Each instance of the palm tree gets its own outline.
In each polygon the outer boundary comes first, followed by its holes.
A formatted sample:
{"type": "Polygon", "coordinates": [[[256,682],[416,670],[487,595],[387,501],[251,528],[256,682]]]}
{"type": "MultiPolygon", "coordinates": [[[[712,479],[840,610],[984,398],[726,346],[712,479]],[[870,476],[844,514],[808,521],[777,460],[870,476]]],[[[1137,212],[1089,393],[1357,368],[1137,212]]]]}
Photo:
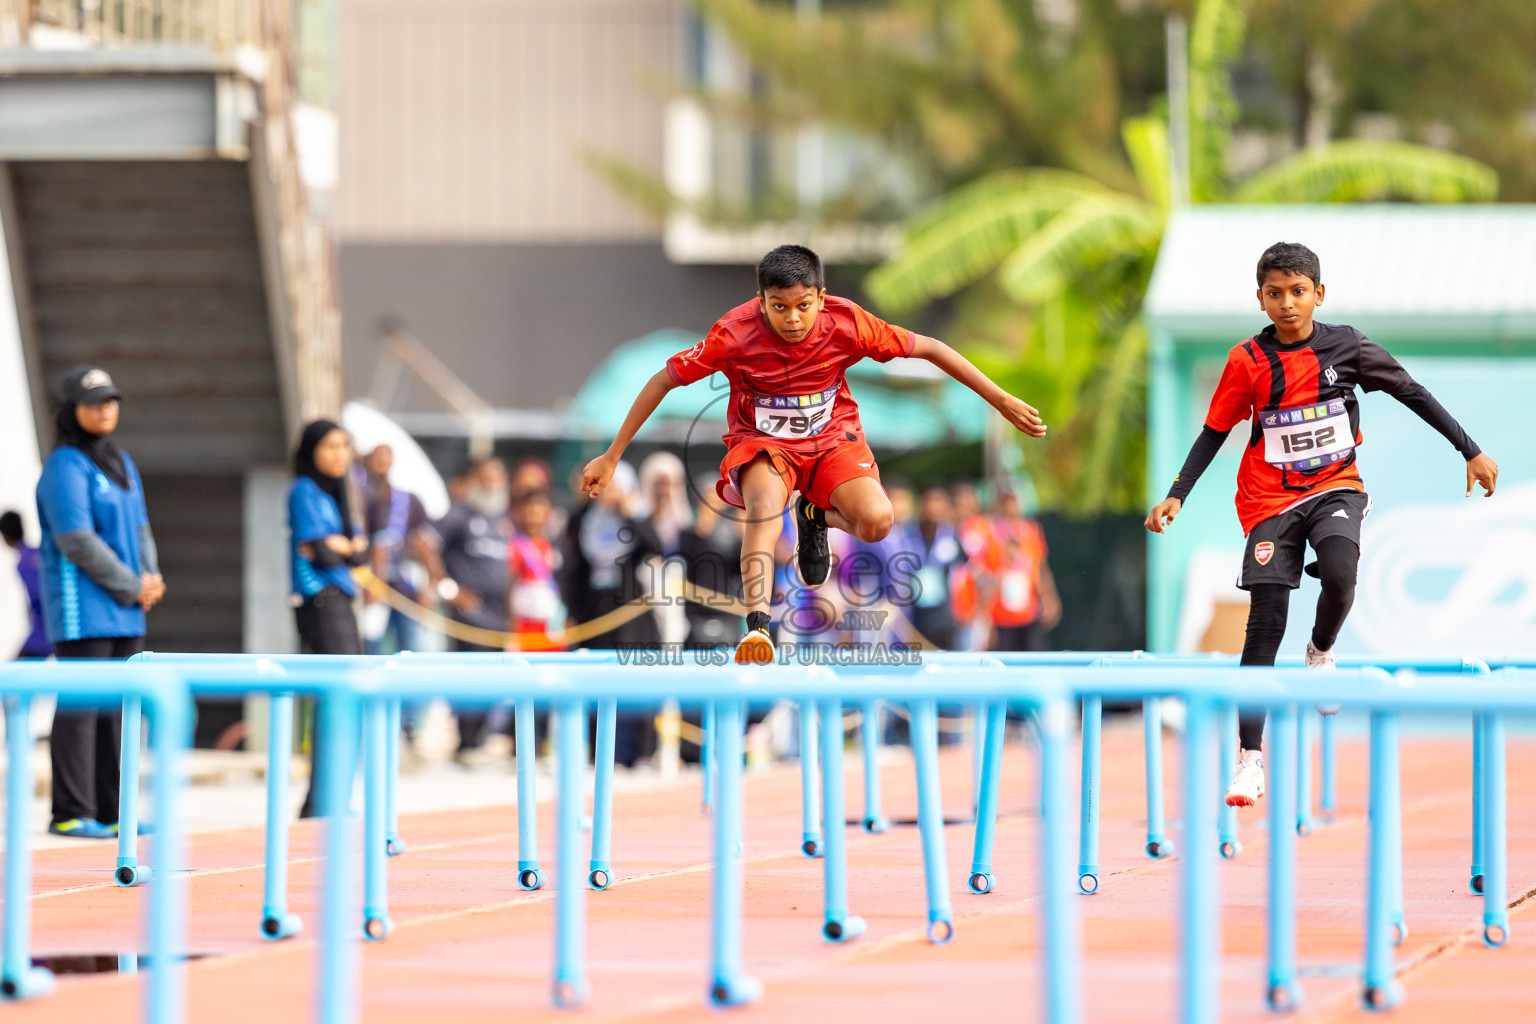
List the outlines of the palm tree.
{"type": "MultiPolygon", "coordinates": [[[[867,290],[881,308],[896,314],[971,290],[993,295],[1029,313],[1028,357],[986,346],[971,353],[980,365],[1052,412],[1053,435],[1031,473],[1045,505],[1085,515],[1139,506],[1144,494],[1144,361],[1147,337],[1139,312],[1170,209],[1169,140],[1164,120],[1151,116],[1125,120],[1121,138],[1139,187],[1128,191],[1089,174],[1053,169],[1002,170],[952,191],[904,225],[902,249],[868,276],[867,290]]],[[[1307,149],[1240,182],[1228,182],[1224,166],[1229,130],[1237,114],[1226,72],[1242,50],[1244,0],[1200,0],[1191,33],[1191,198],[1199,202],[1316,203],[1402,199],[1425,202],[1487,201],[1496,196],[1498,179],[1491,169],[1465,157],[1409,143],[1349,139],[1307,149]]]]}

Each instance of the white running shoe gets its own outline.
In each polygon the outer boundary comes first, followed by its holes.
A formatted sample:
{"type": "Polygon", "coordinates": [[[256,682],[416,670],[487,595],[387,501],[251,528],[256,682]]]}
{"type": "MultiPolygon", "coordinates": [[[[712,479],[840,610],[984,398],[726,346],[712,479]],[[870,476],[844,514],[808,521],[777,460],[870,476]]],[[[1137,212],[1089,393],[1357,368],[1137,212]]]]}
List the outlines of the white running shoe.
{"type": "Polygon", "coordinates": [[[1226,805],[1236,807],[1254,806],[1265,793],[1264,764],[1261,752],[1257,750],[1242,750],[1225,797],[1226,805]]]}
{"type": "MultiPolygon", "coordinates": [[[[1320,651],[1314,645],[1310,638],[1307,643],[1305,657],[1305,667],[1312,669],[1336,670],[1335,657],[1331,649],[1327,651],[1320,651]]],[[[1315,708],[1321,715],[1328,716],[1337,714],[1341,707],[1336,704],[1320,704],[1315,708]]]]}

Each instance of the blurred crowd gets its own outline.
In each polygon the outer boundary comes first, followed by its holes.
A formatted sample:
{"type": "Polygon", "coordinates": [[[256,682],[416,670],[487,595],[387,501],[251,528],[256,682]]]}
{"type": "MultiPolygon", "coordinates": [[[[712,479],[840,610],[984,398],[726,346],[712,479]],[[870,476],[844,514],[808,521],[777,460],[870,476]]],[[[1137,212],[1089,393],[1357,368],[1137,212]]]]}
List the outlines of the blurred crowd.
{"type": "MultiPolygon", "coordinates": [[[[669,651],[732,648],[742,635],[742,619],[732,598],[741,596],[741,512],[716,497],[713,479],[690,481],[678,456],[664,451],[618,468],[611,486],[590,501],[573,480],[559,487],[547,462],[531,457],[509,466],[496,456],[477,460],[447,482],[452,507],[439,521],[429,520],[416,497],[390,484],[391,451],[381,446],[364,456],[359,474],[373,573],[422,609],[363,594],[363,643],[372,654],[423,648],[424,610],[435,609],[469,631],[450,628],[449,649],[546,651],[578,648],[669,651]]],[[[773,616],[776,643],[787,645],[983,650],[1044,650],[1061,613],[1042,528],[1021,510],[1019,497],[1007,483],[912,486],[902,480],[886,479],[897,522],[886,540],[870,545],[833,530],[834,575],[815,591],[802,585],[794,568],[795,528],[787,512],[778,550],[773,616]]],[[[459,714],[459,759],[473,761],[508,728],[505,716],[464,711],[459,714]]],[[[655,749],[648,722],[636,719],[620,727],[618,761],[630,765],[655,749]]]]}

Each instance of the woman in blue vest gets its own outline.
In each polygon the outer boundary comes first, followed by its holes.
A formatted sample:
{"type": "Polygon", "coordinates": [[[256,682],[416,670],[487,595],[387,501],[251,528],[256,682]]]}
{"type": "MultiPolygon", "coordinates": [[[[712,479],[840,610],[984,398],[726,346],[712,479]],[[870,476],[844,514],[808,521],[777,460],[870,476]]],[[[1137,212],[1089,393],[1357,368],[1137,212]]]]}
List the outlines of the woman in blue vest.
{"type": "MultiPolygon", "coordinates": [[[[305,427],[295,454],[295,478],[288,495],[292,589],[297,629],[306,651],[317,654],[357,655],[363,653],[353,601],[358,591],[350,570],[367,562],[367,541],[362,526],[353,518],[347,480],[353,454],[349,435],[334,421],[318,420],[305,427]]],[[[320,731],[318,716],[311,746],[312,764],[310,788],[300,813],[307,818],[315,814],[315,795],[320,791],[316,770],[320,731]]]]}
{"type": "MultiPolygon", "coordinates": [[[[44,464],[36,492],[41,532],[41,580],[46,631],[57,658],[124,659],[143,650],[147,612],[165,594],[139,474],[131,458],[109,439],[118,423],[122,395],[104,369],[79,367],[66,376],[56,423],[55,447],[44,464]]],[[[52,773],[51,833],[86,838],[113,838],[117,833],[121,718],[118,712],[60,708],[55,713],[50,742],[52,773]]]]}

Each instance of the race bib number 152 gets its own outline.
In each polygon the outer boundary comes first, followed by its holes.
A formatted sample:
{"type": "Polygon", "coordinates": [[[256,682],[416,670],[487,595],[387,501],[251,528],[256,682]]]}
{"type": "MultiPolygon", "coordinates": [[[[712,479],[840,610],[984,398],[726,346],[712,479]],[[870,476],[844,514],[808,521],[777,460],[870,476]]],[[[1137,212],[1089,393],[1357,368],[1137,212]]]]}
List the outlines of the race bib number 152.
{"type": "Polygon", "coordinates": [[[774,396],[755,395],[754,400],[755,428],[768,436],[783,438],[797,438],[815,435],[825,428],[831,418],[838,389],[834,386],[817,393],[806,395],[774,396]]]}
{"type": "Polygon", "coordinates": [[[1329,402],[1286,409],[1264,411],[1260,414],[1265,446],[1265,461],[1285,471],[1305,472],[1314,471],[1345,459],[1355,447],[1344,400],[1335,399],[1329,402]]]}

